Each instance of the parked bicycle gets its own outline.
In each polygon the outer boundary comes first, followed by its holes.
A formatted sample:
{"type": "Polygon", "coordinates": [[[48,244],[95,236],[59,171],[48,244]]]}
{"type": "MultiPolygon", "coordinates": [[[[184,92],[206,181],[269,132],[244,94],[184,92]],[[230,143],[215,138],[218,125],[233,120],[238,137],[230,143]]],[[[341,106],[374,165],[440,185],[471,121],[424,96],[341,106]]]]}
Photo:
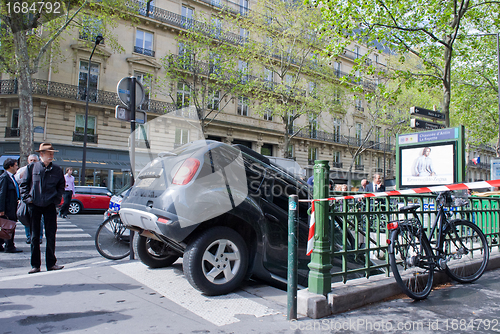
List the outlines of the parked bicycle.
{"type": "Polygon", "coordinates": [[[110,201],[109,207],[104,216],[104,220],[98,227],[95,237],[95,243],[97,251],[105,258],[113,260],[120,260],[130,255],[130,231],[126,229],[119,215],[120,205],[123,198],[128,195],[128,190],[121,194],[113,197],[110,201]]]}
{"type": "Polygon", "coordinates": [[[453,196],[449,190],[438,194],[436,201],[438,208],[436,218],[428,235],[425,228],[415,212],[420,205],[412,204],[399,209],[402,213],[413,214],[412,218],[389,222],[386,228],[391,232],[388,249],[390,265],[397,283],[406,295],[416,300],[425,299],[431,291],[435,271],[443,271],[451,278],[461,283],[469,283],[478,279],[484,273],[489,257],[489,249],[485,235],[478,226],[469,221],[462,219],[449,220],[450,213],[443,208],[466,205],[469,200],[453,196]]]}

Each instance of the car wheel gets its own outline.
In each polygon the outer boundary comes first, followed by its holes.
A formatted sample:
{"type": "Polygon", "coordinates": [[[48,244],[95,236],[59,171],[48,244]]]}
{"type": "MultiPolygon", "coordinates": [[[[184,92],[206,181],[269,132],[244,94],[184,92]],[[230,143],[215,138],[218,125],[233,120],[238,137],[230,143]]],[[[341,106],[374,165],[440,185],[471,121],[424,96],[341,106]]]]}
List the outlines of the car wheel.
{"type": "Polygon", "coordinates": [[[179,258],[179,254],[171,249],[168,245],[160,241],[142,236],[139,236],[137,243],[137,253],[142,263],[152,268],[160,268],[167,267],[171,265],[179,258]]]}
{"type": "Polygon", "coordinates": [[[215,227],[205,231],[201,235],[188,245],[183,257],[183,267],[184,273],[189,282],[193,287],[207,295],[220,295],[229,293],[239,286],[245,277],[248,266],[248,253],[246,244],[242,237],[235,231],[227,227],[215,227]]]}
{"type": "Polygon", "coordinates": [[[78,214],[82,209],[82,205],[80,203],[73,201],[69,203],[68,212],[72,214],[78,214]]]}

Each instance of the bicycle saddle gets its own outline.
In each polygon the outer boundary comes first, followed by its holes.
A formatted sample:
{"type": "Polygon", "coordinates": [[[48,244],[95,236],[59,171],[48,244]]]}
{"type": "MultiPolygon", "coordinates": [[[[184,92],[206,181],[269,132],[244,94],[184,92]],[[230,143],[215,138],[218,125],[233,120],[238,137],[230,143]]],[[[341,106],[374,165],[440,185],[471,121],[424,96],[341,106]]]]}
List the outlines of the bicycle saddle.
{"type": "Polygon", "coordinates": [[[420,204],[411,204],[400,208],[399,211],[401,212],[405,212],[414,211],[420,207],[420,204]]]}

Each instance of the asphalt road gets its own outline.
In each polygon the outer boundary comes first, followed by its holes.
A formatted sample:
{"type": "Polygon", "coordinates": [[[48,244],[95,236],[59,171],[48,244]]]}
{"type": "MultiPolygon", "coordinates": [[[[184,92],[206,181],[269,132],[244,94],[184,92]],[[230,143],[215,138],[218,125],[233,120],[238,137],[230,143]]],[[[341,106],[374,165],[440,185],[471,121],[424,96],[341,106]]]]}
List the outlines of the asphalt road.
{"type": "MultiPolygon", "coordinates": [[[[65,265],[73,262],[101,257],[95,248],[94,239],[97,228],[103,220],[103,213],[97,214],[88,214],[68,215],[67,219],[58,218],[58,228],[56,236],[56,256],[59,264],[65,265]]],[[[14,241],[17,248],[24,251],[21,253],[0,253],[0,269],[5,268],[31,268],[30,261],[30,245],[26,244],[26,240],[24,226],[18,223],[16,227],[16,232],[14,241]]],[[[44,261],[45,245],[45,236],[41,247],[42,257],[42,262],[44,261]]]]}

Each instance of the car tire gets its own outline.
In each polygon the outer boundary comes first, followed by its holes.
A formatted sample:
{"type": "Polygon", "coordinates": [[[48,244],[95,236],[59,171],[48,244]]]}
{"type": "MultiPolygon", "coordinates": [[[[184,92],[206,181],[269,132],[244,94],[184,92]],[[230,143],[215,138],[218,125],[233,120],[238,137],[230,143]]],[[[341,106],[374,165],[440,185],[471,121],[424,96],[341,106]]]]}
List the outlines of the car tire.
{"type": "Polygon", "coordinates": [[[77,214],[82,211],[82,206],[79,202],[73,201],[71,201],[68,208],[68,212],[71,214],[77,214]]]}
{"type": "Polygon", "coordinates": [[[242,237],[235,231],[227,227],[215,227],[205,231],[189,244],[183,256],[183,270],[185,275],[189,282],[193,287],[207,295],[221,295],[229,293],[238,287],[245,278],[248,267],[248,253],[246,244],[242,237]]]}
{"type": "Polygon", "coordinates": [[[167,267],[171,265],[179,258],[179,254],[171,249],[168,245],[160,241],[142,236],[139,236],[137,242],[137,254],[142,263],[143,263],[151,268],[160,268],[167,267]]]}

